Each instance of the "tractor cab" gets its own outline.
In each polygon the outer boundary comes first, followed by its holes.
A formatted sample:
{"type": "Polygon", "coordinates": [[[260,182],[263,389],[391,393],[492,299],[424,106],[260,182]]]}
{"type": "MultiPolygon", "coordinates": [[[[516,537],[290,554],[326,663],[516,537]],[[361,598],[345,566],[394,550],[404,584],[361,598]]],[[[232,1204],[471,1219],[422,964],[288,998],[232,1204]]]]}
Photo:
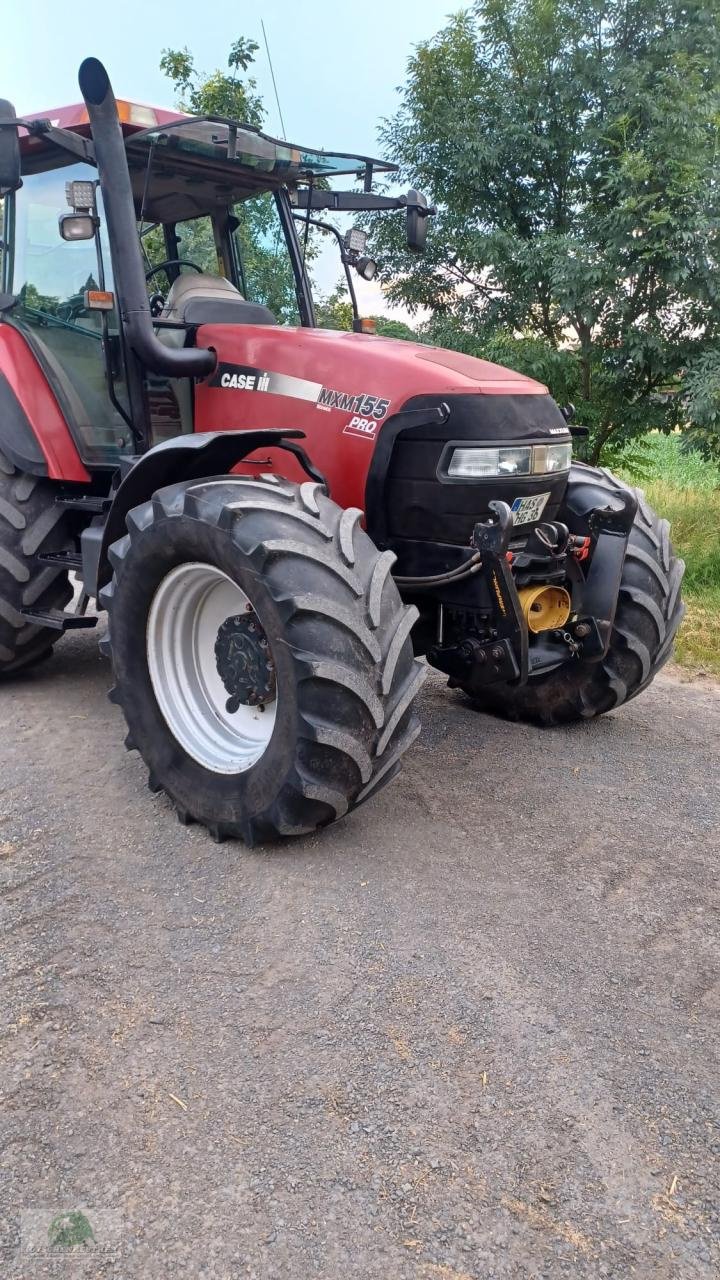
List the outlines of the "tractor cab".
{"type": "MultiPolygon", "coordinates": [[[[332,154],[291,145],[229,120],[193,117],[122,101],[118,106],[132,193],[134,246],[129,244],[127,218],[120,236],[112,229],[96,168],[85,105],[28,118],[21,133],[22,183],[4,196],[2,280],[5,319],[22,333],[52,387],[73,434],[82,463],[93,470],[115,467],[121,455],[134,455],[163,440],[194,430],[192,385],[178,363],[178,377],[134,359],[123,323],[123,284],[117,278],[140,245],[146,293],[157,341],[177,354],[193,344],[199,327],[206,324],[314,327],[315,317],[304,249],[296,229],[298,218],[310,224],[314,202],[330,196],[328,179],[360,175],[367,191],[373,174],[393,172],[394,166],[363,156],[332,154]]],[[[340,243],[345,272],[360,256],[340,243]]],[[[399,208],[404,203],[370,195],[370,201],[399,208]]],[[[355,191],[356,208],[368,204],[355,191]]]]}

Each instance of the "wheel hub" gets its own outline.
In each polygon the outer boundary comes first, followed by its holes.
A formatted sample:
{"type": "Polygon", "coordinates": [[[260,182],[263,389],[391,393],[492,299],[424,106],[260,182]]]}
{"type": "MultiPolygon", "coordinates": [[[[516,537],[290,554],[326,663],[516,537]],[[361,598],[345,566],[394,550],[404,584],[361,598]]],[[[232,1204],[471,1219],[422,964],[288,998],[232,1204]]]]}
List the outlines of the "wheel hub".
{"type": "Polygon", "coordinates": [[[184,562],[170,571],[157,587],[148,615],[146,640],[148,667],[155,697],[169,729],[188,755],[214,773],[236,774],[252,768],[266,751],[274,731],[278,694],[274,662],[268,638],[249,598],[236,582],[216,566],[201,562],[184,562]]]}
{"type": "Polygon", "coordinates": [[[264,708],[265,703],[274,700],[276,692],[276,681],[274,665],[265,633],[254,611],[248,606],[245,613],[229,617],[220,625],[214,647],[217,671],[229,696],[225,705],[226,712],[232,714],[236,713],[241,705],[264,708]]]}

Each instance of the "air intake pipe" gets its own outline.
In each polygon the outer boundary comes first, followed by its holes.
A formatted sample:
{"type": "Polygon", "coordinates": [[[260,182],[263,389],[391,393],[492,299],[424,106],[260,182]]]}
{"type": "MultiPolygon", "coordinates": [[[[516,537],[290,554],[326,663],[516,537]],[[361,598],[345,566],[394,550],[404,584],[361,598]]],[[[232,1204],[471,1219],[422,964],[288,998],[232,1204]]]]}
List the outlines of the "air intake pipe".
{"type": "Polygon", "coordinates": [[[217,356],[209,350],[193,348],[173,349],[162,344],[154,333],[139,242],[134,203],[124,142],[114,95],[106,70],[99,60],[88,57],[79,68],[79,85],[88,111],[110,244],[115,288],[128,344],[143,365],[152,373],[172,377],[204,377],[214,370],[217,356]]]}

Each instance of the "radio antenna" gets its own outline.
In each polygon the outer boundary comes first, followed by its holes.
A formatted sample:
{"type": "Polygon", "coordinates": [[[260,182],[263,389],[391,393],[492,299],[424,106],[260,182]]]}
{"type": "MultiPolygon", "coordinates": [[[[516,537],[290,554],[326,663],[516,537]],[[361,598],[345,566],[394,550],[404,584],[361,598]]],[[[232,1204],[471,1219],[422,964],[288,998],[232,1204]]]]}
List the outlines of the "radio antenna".
{"type": "Polygon", "coordinates": [[[283,140],[286,142],[287,138],[284,121],[280,104],[276,81],[264,22],[261,18],[261,26],[272,80],[278,112],[281,124],[283,140]]]}

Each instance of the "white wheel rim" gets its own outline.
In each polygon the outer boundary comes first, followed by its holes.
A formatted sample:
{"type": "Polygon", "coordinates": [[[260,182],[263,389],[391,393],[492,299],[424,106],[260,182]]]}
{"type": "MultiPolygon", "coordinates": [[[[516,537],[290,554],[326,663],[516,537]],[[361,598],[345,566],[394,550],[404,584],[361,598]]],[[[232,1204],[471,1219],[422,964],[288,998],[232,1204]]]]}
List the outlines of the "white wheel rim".
{"type": "MultiPolygon", "coordinates": [[[[222,623],[251,615],[263,643],[267,639],[253,612],[249,598],[233,580],[215,566],[197,561],[178,565],[161,582],[152,601],[147,624],[147,660],[155,697],[171,732],[188,755],[213,773],[230,774],[244,772],[256,764],[268,747],[276,721],[277,694],[260,706],[242,701],[236,709],[228,710],[229,691],[218,670],[215,646],[222,623]]],[[[272,665],[272,652],[267,644],[268,670],[272,665]]]]}

